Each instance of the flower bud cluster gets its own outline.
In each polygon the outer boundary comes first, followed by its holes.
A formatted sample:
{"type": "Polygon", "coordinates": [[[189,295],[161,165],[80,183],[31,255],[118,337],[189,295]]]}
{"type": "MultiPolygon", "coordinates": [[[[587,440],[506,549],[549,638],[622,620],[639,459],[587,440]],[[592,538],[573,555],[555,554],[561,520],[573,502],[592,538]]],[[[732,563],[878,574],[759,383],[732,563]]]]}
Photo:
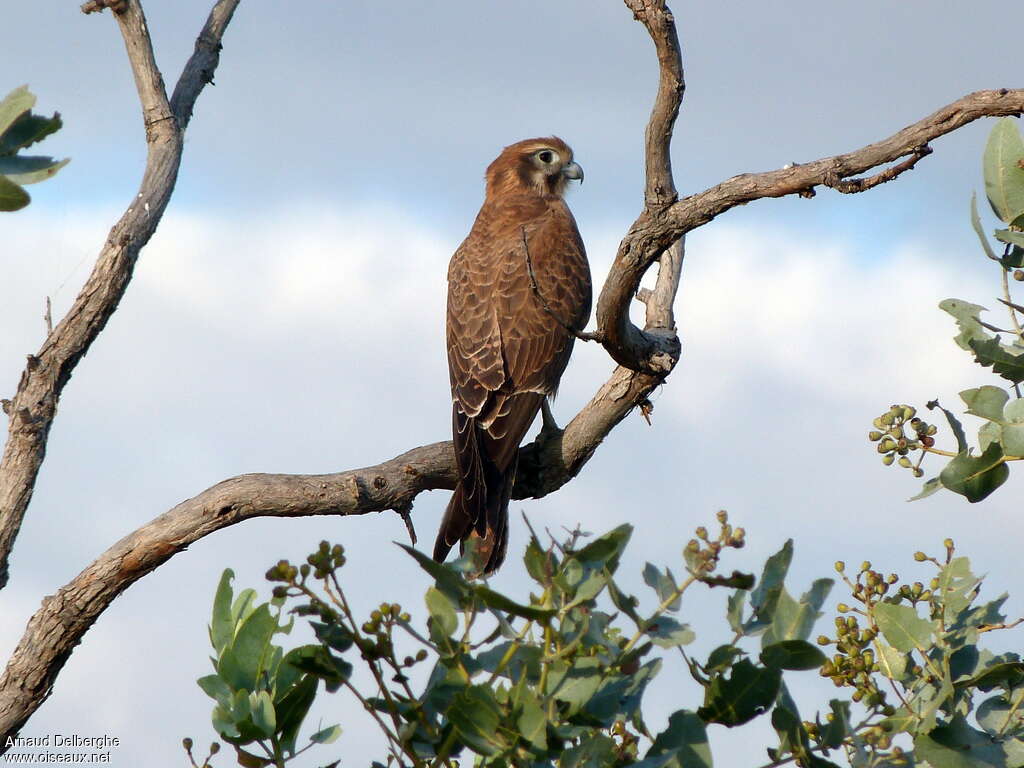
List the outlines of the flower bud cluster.
{"type": "Polygon", "coordinates": [[[894,404],[889,410],[873,420],[874,429],[868,433],[869,440],[875,443],[878,453],[882,454],[883,465],[889,466],[895,463],[904,468],[911,470],[915,477],[922,477],[923,471],[920,467],[920,460],[915,466],[908,454],[913,451],[934,446],[937,427],[928,423],[916,416],[916,409],[908,405],[894,404]]]}
{"type": "Polygon", "coordinates": [[[715,571],[723,549],[727,548],[742,549],[745,544],[745,530],[741,527],[734,528],[728,521],[728,514],[725,510],[721,510],[715,514],[721,528],[716,538],[711,539],[705,526],[700,526],[695,529],[695,538],[690,540],[684,549],[684,558],[691,571],[697,576],[709,574],[715,571]]]}

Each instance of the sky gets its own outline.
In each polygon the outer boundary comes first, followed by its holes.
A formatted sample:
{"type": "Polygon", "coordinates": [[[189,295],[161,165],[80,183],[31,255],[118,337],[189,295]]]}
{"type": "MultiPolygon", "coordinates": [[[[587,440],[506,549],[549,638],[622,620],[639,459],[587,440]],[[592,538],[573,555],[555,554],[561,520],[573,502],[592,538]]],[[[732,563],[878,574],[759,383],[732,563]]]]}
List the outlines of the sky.
{"type": "MultiPolygon", "coordinates": [[[[120,307],[67,386],[0,603],[0,656],[6,657],[39,604],[121,536],[219,480],[245,472],[321,473],[370,465],[447,435],[451,416],[443,338],[446,265],[482,201],[482,171],[505,145],[529,136],[558,134],[572,145],[587,182],[569,194],[599,284],[642,201],[643,130],[656,84],[656,60],[643,28],[614,0],[462,2],[242,4],[227,34],[215,84],[199,98],[175,195],[120,307]]],[[[800,593],[839,558],[923,578],[912,552],[937,553],[947,535],[988,575],[989,597],[1015,586],[1022,524],[1013,506],[1016,471],[1003,491],[974,507],[948,493],[907,505],[919,485],[908,472],[882,466],[866,436],[871,420],[894,402],[941,402],[962,411],[956,392],[996,381],[951,343],[955,324],[935,306],[953,296],[995,308],[999,273],[984,262],[966,215],[970,193],[981,187],[980,158],[989,120],[934,142],[935,153],[896,181],[854,197],[823,190],[813,199],[764,200],[730,212],[689,236],[677,314],[684,359],[656,396],[652,427],[633,414],[611,434],[576,480],[546,499],[514,502],[509,559],[492,586],[524,594],[522,510],[553,533],[578,524],[598,533],[629,519],[637,530],[620,572],[637,593],[644,561],[680,567],[680,551],[696,525],[711,525],[719,508],[747,530],[749,545],[724,565],[754,572],[789,537],[796,541],[790,591],[800,593]]],[[[974,89],[1020,86],[1024,49],[1002,45],[991,32],[1021,15],[1017,3],[797,3],[674,3],[688,85],[672,153],[677,185],[687,195],[731,176],[852,150],[889,134],[974,89]]],[[[422,618],[423,573],[392,542],[407,537],[397,515],[385,513],[345,519],[254,520],[198,542],[125,592],[86,635],[23,736],[58,732],[118,736],[112,765],[182,765],[181,737],[210,741],[209,701],[193,682],[208,671],[206,625],[219,572],[230,565],[239,585],[264,589],[263,571],[283,556],[298,561],[325,537],[348,548],[350,597],[364,614],[383,599],[400,602],[422,618]]],[[[0,220],[0,393],[13,393],[25,357],[42,343],[45,296],[58,317],[71,303],[114,220],[135,193],[145,156],[141,122],[120,39],[109,14],[82,16],[74,3],[44,1],[5,8],[5,35],[0,92],[28,82],[44,112],[60,110],[66,126],[39,150],[73,160],[54,180],[31,187],[33,206],[0,220]]],[[[319,701],[311,724],[342,722],[342,739],[295,765],[364,764],[383,753],[359,709],[338,695],[319,701]]],[[[171,88],[209,8],[200,1],[147,4],[158,61],[171,88]]],[[[553,409],[560,423],[569,420],[613,370],[607,354],[593,344],[578,346],[553,409]]],[[[650,691],[655,729],[673,708],[699,706],[699,692],[680,664],[668,664],[650,691]]],[[[681,616],[698,630],[697,656],[726,638],[723,593],[688,597],[681,616]]],[[[769,738],[762,722],[750,737],[709,729],[719,765],[761,765],[769,738]]],[[[430,542],[449,494],[438,490],[417,498],[413,519],[423,542],[430,542]]],[[[805,709],[832,695],[807,673],[797,686],[805,709]]],[[[1009,613],[1024,615],[1024,594],[1010,594],[1009,613]]],[[[1019,634],[992,640],[1020,649],[1019,634]]]]}

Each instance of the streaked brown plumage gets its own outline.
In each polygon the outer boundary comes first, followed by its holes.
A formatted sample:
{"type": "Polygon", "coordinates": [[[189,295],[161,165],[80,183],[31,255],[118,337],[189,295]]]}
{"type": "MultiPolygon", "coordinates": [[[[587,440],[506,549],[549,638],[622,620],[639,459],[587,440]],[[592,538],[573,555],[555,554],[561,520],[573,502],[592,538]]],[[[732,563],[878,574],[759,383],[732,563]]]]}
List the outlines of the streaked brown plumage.
{"type": "Polygon", "coordinates": [[[529,139],[506,147],[486,171],[486,197],[470,233],[452,257],[448,272],[447,345],[453,404],[453,434],[460,479],[440,527],[433,556],[441,562],[454,544],[477,536],[481,571],[492,572],[503,563],[507,543],[508,505],[517,467],[518,450],[545,397],[554,395],[571,353],[575,336],[567,329],[582,330],[590,317],[591,281],[584,248],[576,223],[562,196],[570,179],[582,179],[582,171],[572,158],[572,150],[559,138],[529,139]]]}

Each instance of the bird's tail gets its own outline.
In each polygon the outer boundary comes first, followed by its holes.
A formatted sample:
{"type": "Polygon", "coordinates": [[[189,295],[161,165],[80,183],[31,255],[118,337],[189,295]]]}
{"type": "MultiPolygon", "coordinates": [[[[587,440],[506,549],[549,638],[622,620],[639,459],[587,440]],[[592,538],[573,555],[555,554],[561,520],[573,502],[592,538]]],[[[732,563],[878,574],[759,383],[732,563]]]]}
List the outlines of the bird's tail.
{"type": "Polygon", "coordinates": [[[460,553],[465,551],[467,539],[473,539],[477,570],[484,574],[492,573],[500,567],[506,556],[508,528],[508,507],[516,469],[514,464],[506,472],[500,472],[494,467],[479,467],[481,475],[488,475],[474,482],[473,473],[458,484],[446,510],[435,544],[433,556],[437,562],[443,561],[454,544],[460,543],[460,553]]]}

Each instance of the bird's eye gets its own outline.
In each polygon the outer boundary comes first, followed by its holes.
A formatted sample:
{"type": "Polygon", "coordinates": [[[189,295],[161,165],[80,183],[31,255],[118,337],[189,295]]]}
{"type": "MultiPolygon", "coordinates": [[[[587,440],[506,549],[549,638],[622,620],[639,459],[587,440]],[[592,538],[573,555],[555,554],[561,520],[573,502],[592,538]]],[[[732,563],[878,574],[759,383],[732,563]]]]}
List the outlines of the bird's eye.
{"type": "Polygon", "coordinates": [[[555,156],[553,152],[549,150],[544,150],[539,152],[537,156],[540,161],[546,164],[550,164],[553,160],[555,156]]]}

